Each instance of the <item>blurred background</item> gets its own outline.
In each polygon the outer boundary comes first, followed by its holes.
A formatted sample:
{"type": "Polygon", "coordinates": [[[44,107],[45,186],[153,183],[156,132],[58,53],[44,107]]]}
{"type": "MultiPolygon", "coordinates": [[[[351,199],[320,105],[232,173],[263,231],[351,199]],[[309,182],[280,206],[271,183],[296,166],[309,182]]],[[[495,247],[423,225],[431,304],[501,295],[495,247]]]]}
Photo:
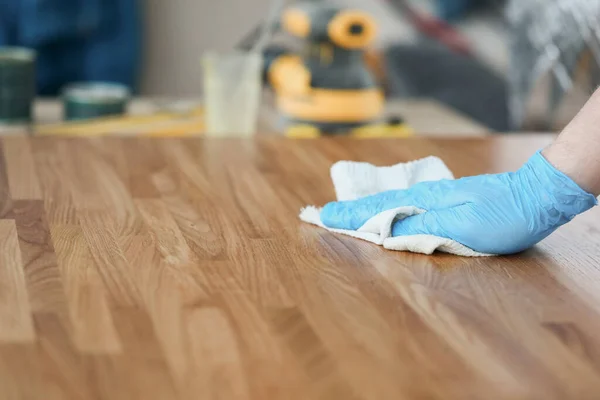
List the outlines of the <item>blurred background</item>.
{"type": "MultiPolygon", "coordinates": [[[[365,10],[377,20],[379,35],[374,46],[372,68],[377,74],[389,99],[432,99],[496,132],[560,129],[575,113],[598,84],[599,36],[598,0],[330,0],[337,5],[365,10]]],[[[107,81],[120,83],[130,88],[136,96],[183,98],[202,96],[201,55],[210,50],[227,51],[251,42],[264,23],[272,2],[268,0],[3,0],[0,4],[0,46],[24,46],[37,51],[37,94],[44,96],[57,96],[66,84],[83,81],[107,81]]],[[[272,43],[294,46],[298,41],[276,32],[272,43]]]]}

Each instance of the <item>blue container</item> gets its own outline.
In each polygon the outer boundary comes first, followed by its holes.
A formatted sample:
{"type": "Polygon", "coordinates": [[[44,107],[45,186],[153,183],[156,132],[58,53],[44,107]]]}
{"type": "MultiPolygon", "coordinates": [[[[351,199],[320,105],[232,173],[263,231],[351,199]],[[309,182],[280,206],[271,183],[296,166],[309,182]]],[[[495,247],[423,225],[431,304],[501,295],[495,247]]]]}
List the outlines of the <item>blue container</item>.
{"type": "Polygon", "coordinates": [[[77,83],[67,86],[63,91],[62,98],[63,96],[64,119],[69,121],[78,120],[84,120],[112,116],[125,114],[130,97],[130,92],[128,87],[120,84],[104,82],[90,82],[88,83],[77,83]]]}

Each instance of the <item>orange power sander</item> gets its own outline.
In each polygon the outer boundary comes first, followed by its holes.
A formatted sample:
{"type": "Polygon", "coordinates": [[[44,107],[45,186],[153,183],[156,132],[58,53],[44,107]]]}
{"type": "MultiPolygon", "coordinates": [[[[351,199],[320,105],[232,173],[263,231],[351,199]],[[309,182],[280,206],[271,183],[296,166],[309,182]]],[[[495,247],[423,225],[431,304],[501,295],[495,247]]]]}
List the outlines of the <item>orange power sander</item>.
{"type": "Polygon", "coordinates": [[[282,48],[268,48],[265,53],[264,79],[275,92],[278,108],[284,118],[287,135],[291,137],[312,137],[326,135],[347,134],[360,137],[407,136],[411,132],[399,118],[384,119],[385,101],[384,95],[366,61],[366,50],[376,37],[377,25],[372,17],[361,11],[342,8],[319,2],[299,3],[284,11],[281,22],[284,31],[305,40],[303,50],[299,55],[282,48]]]}

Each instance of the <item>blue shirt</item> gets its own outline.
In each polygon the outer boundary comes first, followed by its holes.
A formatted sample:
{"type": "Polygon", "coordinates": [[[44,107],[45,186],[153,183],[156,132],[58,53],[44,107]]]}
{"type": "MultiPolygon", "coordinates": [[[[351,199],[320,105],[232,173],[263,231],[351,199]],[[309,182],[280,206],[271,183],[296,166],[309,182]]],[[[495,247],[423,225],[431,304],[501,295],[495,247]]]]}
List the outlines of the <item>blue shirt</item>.
{"type": "Polygon", "coordinates": [[[461,18],[471,8],[481,2],[481,0],[437,0],[437,12],[439,16],[443,19],[450,21],[456,20],[461,18]]]}
{"type": "Polygon", "coordinates": [[[135,89],[137,81],[141,44],[141,25],[138,0],[0,0],[0,46],[23,46],[37,50],[37,81],[38,93],[42,95],[56,95],[66,84],[83,81],[108,81],[121,83],[135,89]]]}

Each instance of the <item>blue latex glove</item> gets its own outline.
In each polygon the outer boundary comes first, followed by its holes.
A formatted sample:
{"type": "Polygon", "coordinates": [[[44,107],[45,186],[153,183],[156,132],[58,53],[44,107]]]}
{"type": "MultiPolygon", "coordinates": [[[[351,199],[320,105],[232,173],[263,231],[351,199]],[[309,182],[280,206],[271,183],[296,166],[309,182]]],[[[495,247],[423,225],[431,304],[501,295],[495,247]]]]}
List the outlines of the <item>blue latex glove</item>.
{"type": "Polygon", "coordinates": [[[448,180],[420,183],[407,190],[390,191],[353,201],[328,203],[321,212],[321,220],[327,227],[354,230],[358,229],[368,220],[381,212],[403,206],[416,206],[428,212],[395,222],[392,231],[393,236],[403,236],[427,234],[454,240],[476,251],[491,254],[512,254],[528,249],[545,238],[558,228],[580,214],[597,205],[597,199],[579,187],[574,181],[551,165],[541,154],[537,152],[518,172],[470,177],[452,181],[448,180]]]}

